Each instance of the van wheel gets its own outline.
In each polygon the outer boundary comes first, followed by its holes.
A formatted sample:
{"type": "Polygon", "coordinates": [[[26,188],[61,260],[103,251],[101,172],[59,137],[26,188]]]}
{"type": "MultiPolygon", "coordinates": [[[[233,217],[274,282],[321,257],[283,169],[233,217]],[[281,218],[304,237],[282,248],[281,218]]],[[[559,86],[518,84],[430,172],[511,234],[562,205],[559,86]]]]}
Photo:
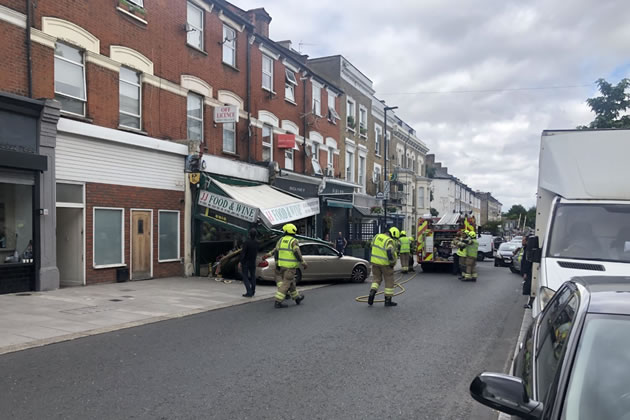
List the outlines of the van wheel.
{"type": "Polygon", "coordinates": [[[485,255],[482,253],[478,253],[477,257],[477,261],[480,262],[484,261],[485,255]]]}
{"type": "Polygon", "coordinates": [[[495,259],[494,262],[494,267],[499,267],[499,263],[497,259],[495,259]]]}

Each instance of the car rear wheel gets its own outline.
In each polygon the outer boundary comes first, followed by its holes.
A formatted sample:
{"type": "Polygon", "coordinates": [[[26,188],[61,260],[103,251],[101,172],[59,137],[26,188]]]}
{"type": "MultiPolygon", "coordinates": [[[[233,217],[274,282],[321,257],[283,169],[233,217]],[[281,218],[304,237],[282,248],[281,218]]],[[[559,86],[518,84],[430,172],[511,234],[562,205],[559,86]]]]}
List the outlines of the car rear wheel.
{"type": "Polygon", "coordinates": [[[363,266],[359,265],[354,267],[351,274],[351,281],[355,283],[362,283],[366,280],[367,276],[367,270],[365,266],[363,266]]]}
{"type": "Polygon", "coordinates": [[[510,271],[515,274],[519,274],[519,270],[515,269],[514,267],[510,266],[510,271]]]}

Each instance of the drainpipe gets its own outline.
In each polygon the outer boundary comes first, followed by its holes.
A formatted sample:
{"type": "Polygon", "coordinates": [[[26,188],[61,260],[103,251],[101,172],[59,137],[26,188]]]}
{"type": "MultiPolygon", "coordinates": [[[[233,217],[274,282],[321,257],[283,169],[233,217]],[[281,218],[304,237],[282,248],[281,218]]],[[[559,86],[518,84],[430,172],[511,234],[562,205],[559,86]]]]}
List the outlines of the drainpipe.
{"type": "Polygon", "coordinates": [[[307,143],[306,139],[307,129],[307,94],[306,83],[308,79],[304,77],[303,86],[303,116],[304,114],[303,121],[303,137],[304,141],[303,145],[304,149],[303,154],[303,174],[306,174],[306,153],[307,143]]]}
{"type": "Polygon", "coordinates": [[[250,57],[251,53],[251,43],[253,36],[250,29],[248,29],[248,34],[246,54],[246,91],[247,133],[247,162],[251,163],[252,159],[251,158],[251,79],[251,61],[250,57]]]}
{"type": "Polygon", "coordinates": [[[28,96],[29,98],[33,98],[33,89],[32,66],[32,47],[31,36],[32,14],[32,9],[31,0],[26,0],[27,15],[26,16],[26,41],[27,63],[28,96]]]}

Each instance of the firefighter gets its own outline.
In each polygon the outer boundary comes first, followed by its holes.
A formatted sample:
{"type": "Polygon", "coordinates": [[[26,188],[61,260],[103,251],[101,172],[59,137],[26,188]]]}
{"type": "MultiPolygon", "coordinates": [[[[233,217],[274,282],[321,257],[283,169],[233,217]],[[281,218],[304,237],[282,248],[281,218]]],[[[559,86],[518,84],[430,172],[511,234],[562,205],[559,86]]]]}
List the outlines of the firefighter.
{"type": "Polygon", "coordinates": [[[396,240],[400,235],[399,230],[395,227],[390,227],[388,234],[382,233],[378,234],[372,239],[371,258],[373,280],[368,299],[368,305],[372,306],[375,296],[382,281],[385,280],[385,287],[384,291],[386,307],[398,306],[392,299],[394,292],[394,269],[397,259],[397,251],[396,240]]]}
{"type": "Polygon", "coordinates": [[[277,284],[277,291],[275,297],[274,308],[285,308],[288,306],[283,303],[288,293],[298,306],[304,298],[297,290],[295,282],[296,270],[302,264],[303,268],[307,270],[307,264],[302,257],[297,239],[293,236],[298,232],[296,226],[290,223],[283,226],[284,236],[278,240],[276,246],[270,253],[266,254],[261,258],[265,259],[274,256],[276,263],[275,279],[277,284]]]}
{"type": "Polygon", "coordinates": [[[454,265],[453,274],[458,275],[459,280],[463,279],[463,275],[466,270],[466,247],[470,239],[469,238],[465,231],[459,231],[454,241],[453,240],[453,245],[456,247],[454,257],[454,265]]]}
{"type": "Polygon", "coordinates": [[[406,232],[404,230],[400,232],[400,240],[399,238],[400,246],[400,260],[402,269],[402,273],[409,273],[409,262],[411,255],[411,239],[406,236],[406,232]]]}
{"type": "Polygon", "coordinates": [[[469,237],[469,241],[467,241],[466,252],[466,271],[464,275],[464,281],[471,281],[476,282],[478,277],[476,269],[476,265],[478,249],[478,243],[476,234],[473,230],[468,232],[469,237]]]}

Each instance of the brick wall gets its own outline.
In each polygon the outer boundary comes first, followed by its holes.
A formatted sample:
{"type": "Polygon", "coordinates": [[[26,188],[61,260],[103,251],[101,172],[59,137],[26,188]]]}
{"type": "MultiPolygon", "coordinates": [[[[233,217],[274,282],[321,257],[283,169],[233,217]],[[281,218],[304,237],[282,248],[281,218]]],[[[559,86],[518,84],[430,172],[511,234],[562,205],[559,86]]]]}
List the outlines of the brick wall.
{"type": "Polygon", "coordinates": [[[102,184],[86,183],[86,199],[87,203],[86,216],[86,283],[90,284],[110,282],[116,282],[116,268],[98,269],[93,269],[93,207],[105,207],[124,208],[124,228],[125,232],[124,243],[124,254],[125,264],[129,267],[131,259],[130,250],[131,237],[130,232],[130,209],[153,209],[153,221],[152,225],[153,231],[153,277],[157,278],[183,275],[183,266],[180,262],[158,263],[158,210],[180,210],[180,256],[184,256],[184,192],[133,187],[102,184]]]}

